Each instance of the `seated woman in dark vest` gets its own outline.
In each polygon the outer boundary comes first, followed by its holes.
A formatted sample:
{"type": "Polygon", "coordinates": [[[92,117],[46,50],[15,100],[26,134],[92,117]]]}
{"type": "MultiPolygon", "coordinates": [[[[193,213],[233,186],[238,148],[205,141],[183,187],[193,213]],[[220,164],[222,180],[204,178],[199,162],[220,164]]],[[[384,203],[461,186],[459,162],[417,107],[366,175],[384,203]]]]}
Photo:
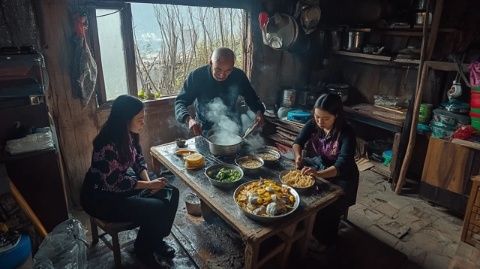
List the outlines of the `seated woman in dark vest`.
{"type": "Polygon", "coordinates": [[[339,96],[332,94],[324,94],[318,98],[315,104],[313,113],[315,117],[308,121],[296,139],[293,146],[295,157],[295,162],[297,169],[302,169],[302,173],[321,177],[341,187],[346,194],[330,206],[319,211],[314,228],[314,235],[320,243],[326,246],[330,246],[336,241],[339,222],[341,216],[349,206],[355,203],[359,177],[359,172],[354,159],[356,144],[356,139],[353,129],[345,121],[343,115],[343,105],[339,96]],[[305,148],[305,158],[302,153],[305,148]]]}
{"type": "Polygon", "coordinates": [[[161,263],[162,259],[174,257],[175,250],[163,240],[170,232],[175,216],[178,204],[179,194],[178,189],[168,184],[165,178],[150,179],[147,170],[139,142],[139,134],[144,126],[144,105],[139,99],[126,95],[121,95],[114,102],[108,119],[93,142],[93,153],[91,166],[86,175],[83,184],[81,194],[81,204],[86,212],[90,215],[109,222],[133,222],[139,224],[140,228],[134,245],[136,253],[140,259],[151,264],[161,263]]]}

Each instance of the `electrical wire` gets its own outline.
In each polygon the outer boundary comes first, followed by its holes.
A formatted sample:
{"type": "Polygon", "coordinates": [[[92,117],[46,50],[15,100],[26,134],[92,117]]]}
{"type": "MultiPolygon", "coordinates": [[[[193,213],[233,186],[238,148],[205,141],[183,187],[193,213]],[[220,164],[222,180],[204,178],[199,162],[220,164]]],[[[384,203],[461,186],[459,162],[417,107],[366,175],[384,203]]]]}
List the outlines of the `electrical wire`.
{"type": "Polygon", "coordinates": [[[115,14],[122,11],[124,8],[123,6],[122,8],[110,13],[97,16],[96,17],[98,18],[107,16],[115,14]]]}

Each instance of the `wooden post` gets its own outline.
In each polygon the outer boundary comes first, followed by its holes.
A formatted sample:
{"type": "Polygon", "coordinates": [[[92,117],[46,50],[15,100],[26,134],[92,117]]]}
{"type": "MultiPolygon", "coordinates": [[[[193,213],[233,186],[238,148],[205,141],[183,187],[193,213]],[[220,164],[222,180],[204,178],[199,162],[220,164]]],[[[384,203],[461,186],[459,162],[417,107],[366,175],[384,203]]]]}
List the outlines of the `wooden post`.
{"type": "MultiPolygon", "coordinates": [[[[433,14],[431,29],[431,33],[429,37],[426,53],[426,60],[430,60],[432,56],[435,46],[439,28],[443,7],[443,0],[436,0],[434,13],[433,14]]],[[[425,18],[426,21],[429,18],[425,18]]],[[[426,17],[427,15],[428,17],[428,11],[427,13],[426,17]]]]}
{"type": "Polygon", "coordinates": [[[27,216],[32,222],[35,227],[39,233],[43,238],[47,236],[47,232],[43,225],[29,205],[23,197],[22,195],[13,183],[9,180],[10,189],[14,198],[27,216]]]}
{"type": "MultiPolygon", "coordinates": [[[[434,20],[432,24],[431,34],[427,42],[427,26],[429,19],[428,8],[425,17],[423,27],[423,35],[421,57],[419,67],[419,75],[417,79],[417,85],[413,110],[411,116],[412,117],[409,136],[409,140],[398,178],[395,188],[395,192],[399,194],[405,182],[406,175],[411,159],[416,137],[416,127],[418,120],[418,113],[422,98],[424,88],[426,87],[426,82],[428,78],[428,74],[429,66],[424,62],[430,60],[436,40],[443,6],[443,0],[436,0],[435,12],[433,16],[434,20]]],[[[429,5],[430,1],[427,1],[427,8],[429,5]]]]}
{"type": "MultiPolygon", "coordinates": [[[[405,143],[409,146],[411,139],[410,132],[413,126],[412,120],[415,116],[414,109],[411,102],[410,102],[407,113],[403,130],[402,131],[398,149],[396,159],[403,160],[408,155],[407,150],[405,150],[405,143]]],[[[428,7],[430,6],[430,2],[431,1],[427,0],[427,9],[426,16],[424,20],[422,32],[422,38],[420,60],[418,67],[416,84],[415,91],[412,95],[412,97],[415,97],[420,85],[422,71],[424,64],[427,45],[428,39],[427,41],[428,34],[427,30],[428,18],[428,7]]],[[[402,165],[398,165],[396,160],[396,166],[393,172],[392,183],[392,190],[395,190],[398,183],[404,180],[401,175],[403,167],[403,161],[401,163],[402,165]]]]}
{"type": "Polygon", "coordinates": [[[300,256],[300,260],[301,260],[306,256],[310,239],[313,237],[312,234],[314,226],[318,212],[315,213],[305,219],[305,235],[300,244],[299,250],[300,256]]]}
{"type": "Polygon", "coordinates": [[[252,269],[257,267],[256,266],[258,259],[259,246],[257,242],[248,241],[248,238],[246,243],[245,250],[245,263],[244,268],[248,269],[252,269]]]}
{"type": "Polygon", "coordinates": [[[429,70],[428,66],[424,65],[422,69],[422,72],[420,76],[420,84],[416,93],[415,97],[415,101],[412,114],[412,117],[408,144],[404,159],[401,168],[398,180],[395,189],[395,193],[399,194],[405,182],[406,173],[411,159],[416,137],[416,127],[418,120],[418,116],[420,105],[422,98],[423,90],[425,87],[426,82],[428,78],[428,70],[429,70]]]}
{"type": "Polygon", "coordinates": [[[302,220],[291,225],[283,230],[282,233],[288,238],[285,243],[286,243],[285,249],[283,250],[283,254],[281,258],[280,267],[281,268],[287,268],[288,260],[290,256],[290,252],[292,247],[292,244],[295,242],[292,239],[297,228],[303,221],[304,220],[302,220]]]}

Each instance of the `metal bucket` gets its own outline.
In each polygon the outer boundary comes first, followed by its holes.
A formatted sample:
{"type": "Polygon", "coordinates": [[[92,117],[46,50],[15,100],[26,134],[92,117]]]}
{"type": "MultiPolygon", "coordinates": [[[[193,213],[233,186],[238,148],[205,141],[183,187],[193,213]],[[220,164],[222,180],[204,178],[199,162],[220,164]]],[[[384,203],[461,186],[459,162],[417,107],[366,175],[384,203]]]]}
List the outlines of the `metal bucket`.
{"type": "Polygon", "coordinates": [[[292,107],[295,105],[296,95],[296,91],[293,89],[286,89],[284,90],[283,91],[282,106],[285,107],[292,107]]]}
{"type": "Polygon", "coordinates": [[[188,215],[189,214],[195,216],[200,216],[202,215],[201,208],[200,204],[201,202],[197,195],[193,193],[190,192],[185,195],[185,202],[188,215]]]}

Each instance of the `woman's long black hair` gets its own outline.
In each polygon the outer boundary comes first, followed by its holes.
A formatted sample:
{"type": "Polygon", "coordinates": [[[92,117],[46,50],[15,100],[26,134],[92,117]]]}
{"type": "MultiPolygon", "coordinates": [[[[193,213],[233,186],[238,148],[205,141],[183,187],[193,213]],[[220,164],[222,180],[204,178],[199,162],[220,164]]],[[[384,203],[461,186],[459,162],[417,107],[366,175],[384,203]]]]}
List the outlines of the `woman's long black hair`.
{"type": "Polygon", "coordinates": [[[320,109],[326,111],[332,115],[336,116],[334,125],[331,133],[334,137],[340,134],[345,123],[343,112],[343,104],[340,96],[332,93],[327,93],[329,94],[324,94],[319,97],[315,102],[314,109],[320,109]]]}
{"type": "Polygon", "coordinates": [[[130,146],[132,142],[135,147],[139,148],[139,138],[138,134],[131,133],[129,130],[130,123],[137,114],[143,110],[144,106],[143,102],[135,97],[127,95],[121,95],[115,99],[112,105],[111,112],[107,120],[96,137],[93,142],[94,147],[98,148],[111,143],[115,145],[119,154],[119,159],[121,163],[125,163],[131,161],[130,146]]]}

